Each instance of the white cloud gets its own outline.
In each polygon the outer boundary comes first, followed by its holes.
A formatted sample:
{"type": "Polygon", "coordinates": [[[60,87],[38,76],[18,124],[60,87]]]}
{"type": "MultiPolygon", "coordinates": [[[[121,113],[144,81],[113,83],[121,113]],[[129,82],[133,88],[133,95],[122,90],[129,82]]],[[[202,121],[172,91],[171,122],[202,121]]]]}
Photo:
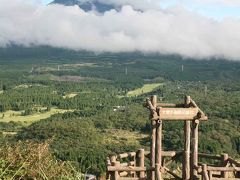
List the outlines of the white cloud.
{"type": "Polygon", "coordinates": [[[180,7],[171,8],[164,10],[147,10],[143,12],[136,11],[130,6],[124,6],[120,12],[113,10],[109,11],[104,14],[100,14],[93,12],[85,12],[76,6],[72,7],[66,7],[58,5],[46,6],[26,2],[26,0],[0,0],[0,46],[5,46],[13,42],[19,44],[28,46],[32,44],[37,45],[48,45],[56,47],[60,47],[69,48],[77,50],[87,50],[99,52],[105,51],[116,52],[132,51],[153,52],[165,53],[169,54],[174,53],[184,56],[198,58],[215,56],[220,57],[225,57],[231,59],[240,59],[240,20],[231,18],[225,19],[220,22],[206,18],[180,7]]]}

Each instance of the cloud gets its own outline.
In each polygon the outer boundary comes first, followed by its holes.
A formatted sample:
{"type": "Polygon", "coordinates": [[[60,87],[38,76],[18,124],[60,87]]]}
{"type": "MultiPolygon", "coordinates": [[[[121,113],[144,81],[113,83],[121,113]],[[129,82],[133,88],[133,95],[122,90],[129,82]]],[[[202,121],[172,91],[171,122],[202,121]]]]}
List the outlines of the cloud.
{"type": "Polygon", "coordinates": [[[102,14],[94,12],[85,12],[77,6],[69,7],[58,5],[45,6],[38,3],[31,3],[25,0],[0,0],[0,46],[4,47],[12,43],[28,46],[35,45],[50,45],[48,46],[67,48],[77,50],[86,50],[98,52],[122,52],[141,51],[147,53],[155,52],[166,54],[178,54],[187,57],[199,58],[218,57],[223,57],[236,60],[240,59],[240,20],[232,18],[228,18],[221,21],[217,21],[204,17],[180,7],[174,7],[163,10],[149,9],[141,12],[135,10],[130,6],[123,6],[119,12],[112,10],[102,14]]]}

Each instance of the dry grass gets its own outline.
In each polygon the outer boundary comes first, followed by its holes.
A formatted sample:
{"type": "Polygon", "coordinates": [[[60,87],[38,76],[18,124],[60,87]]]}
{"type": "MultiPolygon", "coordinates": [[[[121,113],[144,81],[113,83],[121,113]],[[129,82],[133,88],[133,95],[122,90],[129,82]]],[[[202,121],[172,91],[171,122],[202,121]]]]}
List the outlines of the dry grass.
{"type": "Polygon", "coordinates": [[[24,143],[20,142],[13,146],[5,146],[0,148],[0,179],[75,179],[77,172],[69,163],[62,162],[55,159],[56,158],[50,154],[49,149],[49,142],[38,144],[30,142],[26,142],[24,143]]]}

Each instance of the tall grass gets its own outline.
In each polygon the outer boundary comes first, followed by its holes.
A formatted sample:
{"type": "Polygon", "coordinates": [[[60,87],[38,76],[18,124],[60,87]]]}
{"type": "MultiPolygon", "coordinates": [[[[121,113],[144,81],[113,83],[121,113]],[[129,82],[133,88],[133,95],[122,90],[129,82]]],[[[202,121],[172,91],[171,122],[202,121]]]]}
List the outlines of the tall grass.
{"type": "Polygon", "coordinates": [[[15,145],[6,145],[0,148],[0,179],[42,179],[46,180],[51,179],[80,179],[79,174],[71,164],[67,162],[63,162],[56,159],[49,151],[49,142],[41,143],[39,144],[31,142],[20,142],[15,145]]]}

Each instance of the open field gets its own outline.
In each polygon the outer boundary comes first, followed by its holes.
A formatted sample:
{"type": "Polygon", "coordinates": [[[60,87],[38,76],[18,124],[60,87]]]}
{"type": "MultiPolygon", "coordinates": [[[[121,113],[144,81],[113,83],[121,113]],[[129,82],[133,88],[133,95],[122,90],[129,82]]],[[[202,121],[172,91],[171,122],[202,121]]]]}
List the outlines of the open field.
{"type": "Polygon", "coordinates": [[[40,113],[36,113],[32,115],[23,116],[20,114],[24,111],[12,111],[12,110],[4,112],[5,113],[0,113],[0,122],[11,122],[9,121],[17,122],[21,122],[25,124],[25,125],[29,125],[34,122],[44,119],[48,118],[55,114],[68,112],[73,110],[66,110],[62,109],[52,108],[51,110],[46,112],[40,113]]]}
{"type": "Polygon", "coordinates": [[[155,89],[162,85],[162,83],[154,83],[152,84],[146,84],[142,87],[134,90],[133,91],[129,91],[127,94],[128,97],[132,97],[141,95],[142,94],[151,92],[155,89]]]}

